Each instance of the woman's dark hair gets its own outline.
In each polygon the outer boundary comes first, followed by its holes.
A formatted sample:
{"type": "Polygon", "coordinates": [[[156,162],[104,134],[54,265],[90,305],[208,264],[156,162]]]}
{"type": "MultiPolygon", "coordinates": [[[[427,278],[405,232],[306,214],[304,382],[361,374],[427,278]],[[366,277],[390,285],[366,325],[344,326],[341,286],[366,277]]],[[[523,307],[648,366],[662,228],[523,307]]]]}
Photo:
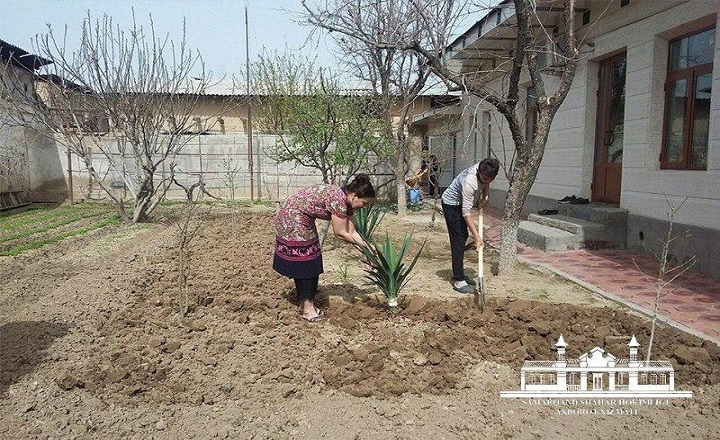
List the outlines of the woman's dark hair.
{"type": "Polygon", "coordinates": [[[368,175],[362,173],[356,175],[353,180],[349,183],[343,188],[346,193],[351,193],[355,194],[358,198],[376,198],[376,193],[368,175]]]}
{"type": "Polygon", "coordinates": [[[488,177],[494,178],[498,175],[500,165],[498,160],[494,158],[486,158],[481,161],[478,166],[477,174],[479,175],[481,173],[488,177]]]}

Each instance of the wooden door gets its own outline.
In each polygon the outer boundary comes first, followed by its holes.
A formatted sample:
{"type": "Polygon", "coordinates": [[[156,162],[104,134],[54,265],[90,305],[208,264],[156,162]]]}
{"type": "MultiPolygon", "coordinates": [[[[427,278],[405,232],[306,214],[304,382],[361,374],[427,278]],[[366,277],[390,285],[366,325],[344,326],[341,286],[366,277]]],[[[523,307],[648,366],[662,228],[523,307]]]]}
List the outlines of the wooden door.
{"type": "Polygon", "coordinates": [[[609,203],[619,205],[621,188],[623,147],[624,137],[625,86],[626,78],[626,53],[622,53],[601,61],[599,68],[598,107],[597,112],[592,197],[593,201],[609,203]]]}

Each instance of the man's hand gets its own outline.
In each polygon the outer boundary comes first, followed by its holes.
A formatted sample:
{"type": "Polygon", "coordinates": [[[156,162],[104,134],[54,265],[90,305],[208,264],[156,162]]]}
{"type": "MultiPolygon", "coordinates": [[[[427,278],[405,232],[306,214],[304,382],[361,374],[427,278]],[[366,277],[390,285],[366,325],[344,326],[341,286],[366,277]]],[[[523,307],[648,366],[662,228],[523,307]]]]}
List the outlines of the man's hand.
{"type": "Polygon", "coordinates": [[[480,252],[482,249],[484,245],[483,241],[481,240],[476,240],[475,243],[475,247],[478,252],[480,252]]]}

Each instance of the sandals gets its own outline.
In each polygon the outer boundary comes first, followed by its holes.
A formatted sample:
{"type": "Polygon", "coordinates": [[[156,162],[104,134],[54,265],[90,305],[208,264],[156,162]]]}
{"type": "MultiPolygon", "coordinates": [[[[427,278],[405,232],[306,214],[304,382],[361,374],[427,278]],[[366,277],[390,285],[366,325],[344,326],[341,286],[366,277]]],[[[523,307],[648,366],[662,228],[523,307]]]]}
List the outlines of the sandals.
{"type": "Polygon", "coordinates": [[[303,315],[303,312],[302,307],[298,306],[298,314],[304,319],[308,322],[311,323],[317,322],[323,320],[325,315],[324,311],[316,307],[315,306],[316,316],[315,316],[308,318],[303,315]]]}
{"type": "Polygon", "coordinates": [[[316,316],[309,318],[302,316],[308,323],[314,323],[320,321],[321,321],[324,319],[323,315],[316,315],[316,316]]]}

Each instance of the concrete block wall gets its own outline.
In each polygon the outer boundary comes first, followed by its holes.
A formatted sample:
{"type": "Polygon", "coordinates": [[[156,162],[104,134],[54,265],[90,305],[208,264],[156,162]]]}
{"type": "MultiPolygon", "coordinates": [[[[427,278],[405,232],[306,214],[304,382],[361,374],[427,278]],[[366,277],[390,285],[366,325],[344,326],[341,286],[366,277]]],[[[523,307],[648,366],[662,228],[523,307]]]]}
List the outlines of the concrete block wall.
{"type": "Polygon", "coordinates": [[[0,192],[20,191],[24,201],[43,202],[56,202],[64,200],[67,194],[67,188],[63,175],[62,167],[58,159],[53,141],[31,129],[14,125],[15,118],[9,115],[16,110],[2,97],[3,93],[15,94],[14,88],[7,90],[5,84],[19,83],[16,87],[24,87],[26,91],[33,87],[33,76],[25,71],[4,63],[0,62],[0,119],[0,192]]]}
{"type": "MultiPolygon", "coordinates": [[[[187,186],[197,183],[201,177],[210,193],[220,198],[241,200],[250,198],[250,180],[248,146],[248,137],[241,134],[199,136],[192,138],[176,155],[169,159],[156,173],[155,179],[159,181],[169,176],[170,163],[176,163],[176,181],[187,186]]],[[[323,181],[318,169],[301,166],[293,163],[276,163],[270,156],[277,137],[268,135],[253,135],[253,195],[255,199],[270,200],[282,200],[302,187],[323,181]]],[[[131,157],[121,158],[113,139],[108,139],[104,147],[116,152],[111,157],[116,166],[111,166],[111,161],[99,152],[92,155],[93,168],[104,178],[102,182],[114,188],[118,195],[125,195],[122,172],[124,163],[126,176],[131,179],[140,174],[131,157]]],[[[75,200],[87,198],[105,199],[106,195],[90,178],[87,167],[76,154],[71,156],[75,200]]],[[[374,176],[377,184],[387,180],[392,174],[382,170],[374,176]]],[[[171,188],[167,198],[178,199],[185,197],[181,189],[171,188]]],[[[65,147],[57,146],[56,156],[66,161],[65,147]]],[[[391,189],[387,188],[380,195],[393,197],[391,189]]]]}

